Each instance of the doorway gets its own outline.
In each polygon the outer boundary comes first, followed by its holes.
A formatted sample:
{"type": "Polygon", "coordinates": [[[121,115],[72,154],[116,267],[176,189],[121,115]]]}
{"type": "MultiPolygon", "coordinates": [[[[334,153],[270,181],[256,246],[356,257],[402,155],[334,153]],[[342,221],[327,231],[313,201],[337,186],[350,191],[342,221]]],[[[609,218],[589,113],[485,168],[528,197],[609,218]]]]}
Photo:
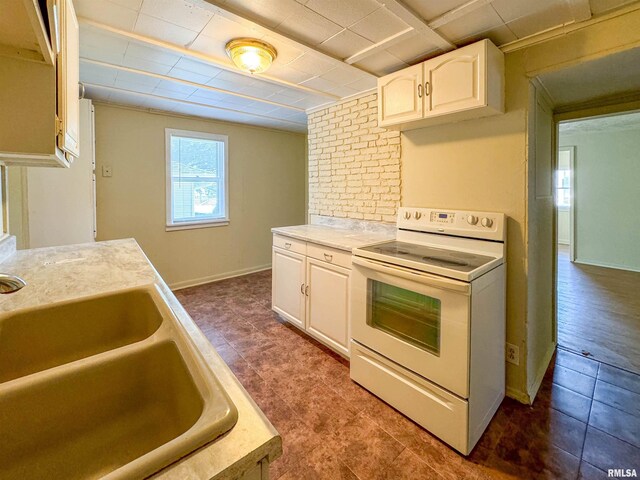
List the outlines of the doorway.
{"type": "Polygon", "coordinates": [[[640,216],[638,209],[640,202],[640,112],[626,112],[621,114],[609,115],[562,122],[558,125],[557,156],[554,185],[555,190],[557,261],[557,337],[559,346],[587,357],[640,374],[640,216]]]}

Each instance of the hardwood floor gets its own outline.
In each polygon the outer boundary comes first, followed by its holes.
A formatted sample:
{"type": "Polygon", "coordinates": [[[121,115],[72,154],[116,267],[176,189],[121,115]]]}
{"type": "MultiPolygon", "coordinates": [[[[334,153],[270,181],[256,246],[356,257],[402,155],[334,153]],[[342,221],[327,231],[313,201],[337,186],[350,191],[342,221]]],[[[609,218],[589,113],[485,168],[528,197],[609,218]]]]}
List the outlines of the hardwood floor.
{"type": "Polygon", "coordinates": [[[588,356],[601,362],[619,367],[640,374],[640,273],[580,264],[570,262],[568,247],[559,245],[558,255],[558,344],[570,350],[580,353],[588,352],[588,356]]]}

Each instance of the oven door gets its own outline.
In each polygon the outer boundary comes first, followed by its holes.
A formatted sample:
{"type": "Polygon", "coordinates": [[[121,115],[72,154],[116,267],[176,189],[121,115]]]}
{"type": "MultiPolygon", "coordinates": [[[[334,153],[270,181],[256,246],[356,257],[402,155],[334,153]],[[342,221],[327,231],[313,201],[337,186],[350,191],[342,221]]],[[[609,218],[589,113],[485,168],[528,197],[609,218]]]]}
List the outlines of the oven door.
{"type": "Polygon", "coordinates": [[[353,256],[351,308],[352,339],[419,375],[464,398],[468,398],[469,388],[468,376],[471,284],[377,261],[353,256]]]}

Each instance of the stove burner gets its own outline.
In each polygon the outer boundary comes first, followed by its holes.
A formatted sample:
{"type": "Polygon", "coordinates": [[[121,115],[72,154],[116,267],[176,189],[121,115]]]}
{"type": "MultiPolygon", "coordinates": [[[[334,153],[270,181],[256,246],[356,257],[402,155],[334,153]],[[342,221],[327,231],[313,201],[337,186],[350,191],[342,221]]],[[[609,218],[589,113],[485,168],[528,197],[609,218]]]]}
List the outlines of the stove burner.
{"type": "Polygon", "coordinates": [[[469,266],[468,262],[461,261],[455,260],[449,258],[438,256],[422,256],[423,260],[430,261],[434,261],[450,265],[461,266],[459,267],[469,266]]]}
{"type": "Polygon", "coordinates": [[[449,271],[453,273],[466,273],[473,272],[495,259],[494,257],[430,245],[424,245],[398,241],[391,241],[360,248],[358,253],[363,252],[362,256],[401,266],[429,272],[435,272],[446,276],[449,271]],[[368,257],[367,252],[371,252],[372,256],[368,257]]]}

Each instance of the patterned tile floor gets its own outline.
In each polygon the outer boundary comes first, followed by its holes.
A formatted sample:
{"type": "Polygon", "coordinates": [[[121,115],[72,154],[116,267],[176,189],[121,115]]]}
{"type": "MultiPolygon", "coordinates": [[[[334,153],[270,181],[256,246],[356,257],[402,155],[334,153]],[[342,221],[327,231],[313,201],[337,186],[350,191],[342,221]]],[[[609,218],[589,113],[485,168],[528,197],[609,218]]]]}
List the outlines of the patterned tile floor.
{"type": "Polygon", "coordinates": [[[640,377],[559,349],[532,408],[506,398],[471,456],[466,459],[349,379],[348,362],[281,320],[270,309],[271,271],[259,273],[178,291],[177,296],[256,402],[282,435],[284,455],[271,466],[271,477],[280,480],[321,479],[412,479],[607,479],[607,468],[635,468],[640,475],[640,377]]]}

